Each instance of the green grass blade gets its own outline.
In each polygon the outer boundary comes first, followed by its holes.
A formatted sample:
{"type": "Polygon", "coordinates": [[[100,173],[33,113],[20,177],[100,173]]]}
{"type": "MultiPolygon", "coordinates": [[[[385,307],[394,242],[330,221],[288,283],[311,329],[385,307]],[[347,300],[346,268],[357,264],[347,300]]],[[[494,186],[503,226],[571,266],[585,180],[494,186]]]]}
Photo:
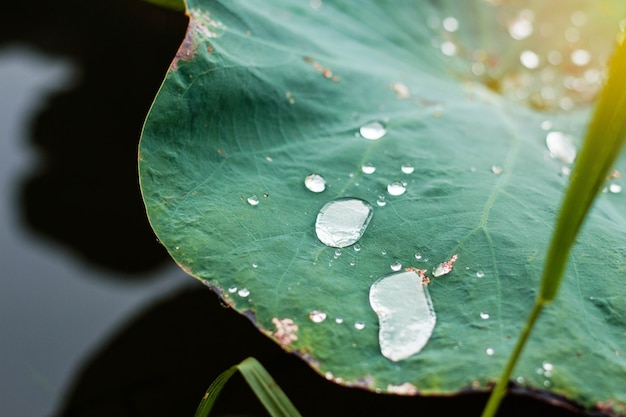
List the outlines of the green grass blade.
{"type": "Polygon", "coordinates": [[[185,5],[184,0],[143,0],[166,8],[172,9],[178,11],[184,11],[185,9],[185,5]]]}
{"type": "Polygon", "coordinates": [[[617,48],[612,58],[607,82],[600,96],[581,151],[577,159],[570,182],[556,225],[543,274],[540,296],[547,301],[553,300],[559,287],[570,249],[581,226],[596,196],[605,183],[607,175],[617,158],[626,138],[626,68],[626,45],[623,41],[617,48]]]}
{"type": "Polygon", "coordinates": [[[297,417],[301,416],[298,411],[271,376],[260,363],[255,358],[249,357],[237,365],[232,366],[217,377],[207,390],[195,413],[195,417],[207,417],[211,411],[225,384],[238,369],[244,378],[263,405],[272,417],[297,417]]]}
{"type": "Polygon", "coordinates": [[[573,171],[570,183],[563,201],[552,238],[542,276],[540,292],[524,327],[483,412],[482,417],[494,417],[505,394],[507,384],[535,324],[544,306],[555,298],[559,288],[572,245],[596,196],[605,183],[607,175],[618,156],[626,140],[626,57],[626,42],[620,42],[612,58],[607,82],[601,93],[582,148],[573,171]]]}
{"type": "Polygon", "coordinates": [[[219,375],[208,388],[195,413],[194,417],[207,417],[212,409],[225,384],[235,372],[238,368],[238,365],[234,365],[219,375]]]}
{"type": "Polygon", "coordinates": [[[271,416],[276,417],[297,417],[301,415],[288,398],[261,364],[254,357],[249,357],[243,361],[237,366],[242,375],[271,416]]]}

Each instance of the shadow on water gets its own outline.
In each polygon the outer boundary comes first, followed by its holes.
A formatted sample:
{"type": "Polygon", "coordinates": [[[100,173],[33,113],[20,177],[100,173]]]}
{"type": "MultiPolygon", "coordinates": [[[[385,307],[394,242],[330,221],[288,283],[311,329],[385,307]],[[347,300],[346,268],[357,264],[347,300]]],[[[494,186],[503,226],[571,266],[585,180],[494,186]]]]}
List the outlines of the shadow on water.
{"type": "MultiPolygon", "coordinates": [[[[72,88],[55,95],[34,121],[30,141],[40,158],[39,169],[25,179],[19,192],[21,220],[33,233],[66,248],[90,265],[110,272],[96,276],[116,280],[142,281],[155,276],[149,272],[171,261],[156,240],[147,222],[138,189],[136,166],[137,143],[144,117],[184,34],[187,18],[137,0],[70,0],[59,2],[36,0],[29,2],[9,2],[0,14],[0,48],[17,42],[70,60],[78,66],[78,77],[72,88]]],[[[118,416],[191,416],[208,385],[219,373],[248,356],[255,356],[265,365],[305,416],[393,415],[478,415],[487,396],[480,394],[465,394],[454,397],[412,398],[385,396],[338,386],[315,374],[303,361],[282,351],[279,347],[257,331],[247,319],[221,306],[216,295],[199,285],[171,294],[133,318],[95,351],[76,375],[55,417],[118,416]]],[[[238,375],[227,386],[214,415],[265,415],[260,406],[238,375]]],[[[509,397],[501,414],[511,416],[534,415],[573,416],[578,414],[523,395],[509,397]]],[[[82,314],[80,310],[69,310],[63,314],[82,314]]],[[[59,346],[73,341],[69,336],[59,346]]],[[[37,348],[49,349],[49,344],[37,348]]]]}

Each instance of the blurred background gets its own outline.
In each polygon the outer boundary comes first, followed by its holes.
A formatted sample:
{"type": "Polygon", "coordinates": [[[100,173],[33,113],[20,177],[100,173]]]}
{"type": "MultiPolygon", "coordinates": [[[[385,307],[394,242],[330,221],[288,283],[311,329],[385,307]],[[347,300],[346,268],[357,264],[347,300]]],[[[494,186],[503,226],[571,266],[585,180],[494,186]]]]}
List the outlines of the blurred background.
{"type": "MultiPolygon", "coordinates": [[[[386,397],[332,385],[311,371],[302,361],[281,351],[244,318],[221,306],[216,296],[178,269],[157,241],[148,224],[139,192],[136,168],[137,146],[144,118],[188,25],[186,16],[137,0],[67,0],[59,2],[37,0],[7,3],[0,14],[0,416],[175,416],[192,415],[205,389],[220,372],[252,354],[261,360],[305,415],[406,415],[408,410],[418,410],[424,415],[463,409],[466,416],[479,411],[486,396],[465,394],[454,398],[420,399],[386,397]]],[[[214,415],[263,415],[262,409],[238,376],[227,387],[214,415]]],[[[535,414],[573,415],[571,410],[555,409],[522,395],[508,400],[503,415],[525,415],[529,405],[535,414]]]]}

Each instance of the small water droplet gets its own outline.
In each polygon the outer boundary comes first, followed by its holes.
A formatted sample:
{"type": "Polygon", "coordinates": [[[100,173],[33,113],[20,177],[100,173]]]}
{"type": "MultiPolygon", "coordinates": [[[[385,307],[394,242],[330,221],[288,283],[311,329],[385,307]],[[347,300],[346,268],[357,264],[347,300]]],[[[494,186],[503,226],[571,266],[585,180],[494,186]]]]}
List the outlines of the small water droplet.
{"type": "Polygon", "coordinates": [[[457,31],[459,27],[459,23],[457,19],[453,17],[449,16],[449,17],[444,18],[442,22],[442,25],[445,31],[449,32],[453,32],[457,31]]]}
{"type": "Polygon", "coordinates": [[[485,274],[484,273],[482,270],[480,270],[476,272],[476,277],[479,278],[483,278],[485,274]]]}
{"type": "Polygon", "coordinates": [[[499,165],[493,165],[491,168],[492,173],[498,175],[502,174],[503,170],[503,167],[499,165]]]}
{"type": "Polygon", "coordinates": [[[332,247],[341,248],[349,246],[355,243],[361,238],[365,231],[373,214],[373,207],[363,200],[352,198],[341,198],[332,201],[323,206],[318,214],[315,226],[316,234],[319,240],[326,245],[332,247]]]}
{"type": "Polygon", "coordinates": [[[361,322],[355,322],[354,325],[355,329],[359,330],[363,330],[365,327],[365,323],[361,322]]]}
{"type": "Polygon", "coordinates": [[[454,254],[449,261],[447,261],[437,264],[433,269],[432,273],[434,277],[438,277],[449,273],[452,271],[454,262],[458,259],[458,255],[454,254]]]}
{"type": "Polygon", "coordinates": [[[552,127],[552,122],[548,120],[544,120],[541,124],[541,129],[542,129],[546,131],[550,130],[552,127]]]}
{"type": "Polygon", "coordinates": [[[355,266],[356,264],[356,262],[354,261],[350,261],[349,264],[351,266],[355,266]]]}
{"type": "Polygon", "coordinates": [[[421,261],[423,259],[423,255],[420,253],[415,253],[414,257],[415,257],[416,260],[421,261]]]}
{"type": "Polygon", "coordinates": [[[405,193],[406,189],[406,187],[400,182],[396,181],[389,184],[388,183],[387,189],[388,193],[393,196],[399,196],[405,193]]]}
{"type": "Polygon", "coordinates": [[[587,22],[587,16],[585,12],[580,10],[573,12],[570,17],[571,22],[575,25],[581,27],[579,26],[584,26],[587,22]]]}
{"type": "Polygon", "coordinates": [[[239,292],[237,292],[240,297],[248,297],[250,295],[250,291],[246,288],[242,288],[237,291],[239,292]]]}
{"type": "Polygon", "coordinates": [[[383,249],[381,252],[381,253],[384,257],[387,253],[387,251],[383,249]]]}
{"type": "Polygon", "coordinates": [[[539,65],[540,62],[539,57],[535,52],[528,50],[524,50],[520,55],[520,61],[524,67],[528,68],[529,69],[536,69],[539,65]]]}
{"type": "Polygon", "coordinates": [[[366,124],[361,127],[359,131],[361,136],[366,139],[371,140],[377,140],[383,137],[386,133],[386,127],[380,122],[376,121],[372,122],[366,124]]]}
{"type": "Polygon", "coordinates": [[[335,318],[335,323],[340,324],[341,324],[345,321],[344,320],[342,317],[339,317],[335,318]]]}
{"type": "Polygon", "coordinates": [[[446,41],[441,44],[440,49],[443,54],[447,56],[453,56],[456,54],[457,50],[457,45],[450,41],[446,41]]]}
{"type": "Polygon", "coordinates": [[[545,361],[542,363],[542,367],[544,371],[552,371],[554,367],[553,364],[547,361],[545,361]]]}
{"type": "Polygon", "coordinates": [[[481,319],[486,320],[490,318],[490,317],[489,313],[485,312],[481,312],[480,315],[481,319]]]}
{"type": "Polygon", "coordinates": [[[407,358],[419,352],[428,342],[436,323],[436,315],[426,286],[422,284],[422,279],[414,272],[402,272],[384,276],[375,282],[370,289],[370,305],[378,317],[380,326],[379,331],[379,342],[382,355],[392,361],[396,362],[407,358]]]}
{"type": "Polygon", "coordinates": [[[402,264],[398,261],[394,261],[390,266],[391,270],[396,272],[401,270],[402,268],[402,264]]]}
{"type": "Polygon", "coordinates": [[[490,356],[494,355],[495,352],[493,348],[487,348],[485,352],[486,352],[486,354],[490,356]]]}
{"type": "Polygon", "coordinates": [[[254,269],[258,268],[258,264],[255,262],[254,262],[251,264],[252,268],[256,268],[254,269]]]}
{"type": "Polygon", "coordinates": [[[361,168],[362,172],[365,174],[373,174],[376,170],[376,168],[372,163],[368,162],[364,164],[363,164],[361,168]]]}
{"type": "Polygon", "coordinates": [[[406,174],[410,174],[414,172],[415,168],[414,166],[408,163],[401,165],[401,171],[406,174]]]}
{"type": "Polygon", "coordinates": [[[552,157],[560,160],[565,163],[570,164],[575,160],[577,152],[576,148],[573,142],[573,137],[562,132],[556,131],[551,131],[546,136],[546,144],[552,157]]]}
{"type": "Polygon", "coordinates": [[[572,62],[576,65],[579,66],[584,66],[588,64],[590,62],[591,58],[591,54],[587,50],[581,49],[577,49],[572,52],[570,57],[572,62]]]}
{"type": "Polygon", "coordinates": [[[525,378],[521,376],[519,376],[516,378],[516,382],[521,385],[525,383],[525,378]]]}
{"type": "Polygon", "coordinates": [[[547,380],[544,380],[543,384],[545,388],[546,387],[550,387],[552,385],[551,381],[547,380]]]}
{"type": "Polygon", "coordinates": [[[379,207],[383,207],[387,204],[386,199],[387,198],[383,195],[379,195],[377,200],[377,204],[379,207]]]}
{"type": "Polygon", "coordinates": [[[314,310],[309,313],[309,319],[315,323],[320,323],[324,321],[327,317],[326,313],[323,312],[318,310],[314,310]]]}
{"type": "Polygon", "coordinates": [[[252,195],[247,198],[247,203],[252,206],[257,206],[259,203],[259,199],[256,195],[252,195]]]}
{"type": "Polygon", "coordinates": [[[618,184],[614,183],[613,183],[609,185],[608,190],[610,192],[616,194],[616,193],[620,193],[622,190],[622,186],[618,184]]]}
{"type": "Polygon", "coordinates": [[[342,255],[342,250],[340,249],[336,249],[334,252],[334,258],[336,259],[342,255]]]}
{"type": "Polygon", "coordinates": [[[311,174],[305,177],[304,183],[307,189],[313,192],[318,193],[324,191],[326,187],[326,183],[325,179],[321,176],[317,174],[311,174]]]}
{"type": "MultiPolygon", "coordinates": [[[[533,32],[532,12],[530,13],[520,13],[516,19],[511,22],[508,26],[508,30],[509,34],[512,38],[516,40],[520,40],[525,39],[530,36],[533,32]]],[[[522,12],[529,12],[529,10],[525,10],[522,12]]]]}
{"type": "Polygon", "coordinates": [[[230,293],[234,293],[237,292],[238,288],[235,286],[231,286],[228,288],[228,292],[230,293]]]}
{"type": "Polygon", "coordinates": [[[355,244],[353,247],[353,249],[355,252],[359,252],[361,250],[361,246],[359,244],[355,244]]]}

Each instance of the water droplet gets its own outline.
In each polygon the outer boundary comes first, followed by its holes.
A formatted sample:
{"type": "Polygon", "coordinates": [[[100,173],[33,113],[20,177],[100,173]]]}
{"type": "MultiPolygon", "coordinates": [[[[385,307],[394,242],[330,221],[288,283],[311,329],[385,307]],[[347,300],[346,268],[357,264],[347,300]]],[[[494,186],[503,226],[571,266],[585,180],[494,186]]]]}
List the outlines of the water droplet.
{"type": "Polygon", "coordinates": [[[452,271],[454,262],[458,259],[458,255],[454,254],[449,261],[447,261],[437,264],[433,269],[432,273],[434,277],[438,277],[449,273],[452,271]]]}
{"type": "Polygon", "coordinates": [[[423,255],[420,253],[415,253],[414,257],[415,257],[416,260],[421,261],[423,259],[423,255]]]}
{"type": "Polygon", "coordinates": [[[581,27],[579,26],[584,26],[587,22],[587,17],[586,13],[580,10],[573,12],[570,17],[571,22],[575,25],[581,27]]]}
{"type": "Polygon", "coordinates": [[[345,321],[344,320],[342,317],[339,317],[335,318],[335,323],[340,324],[341,324],[345,321]]]}
{"type": "Polygon", "coordinates": [[[503,170],[503,167],[499,165],[493,165],[491,168],[492,173],[498,175],[502,174],[503,170]]]}
{"type": "Polygon", "coordinates": [[[457,45],[450,41],[446,41],[441,44],[440,49],[443,54],[447,56],[452,56],[456,54],[457,50],[457,45]]]}
{"type": "Polygon", "coordinates": [[[396,272],[401,270],[402,268],[402,264],[398,261],[394,261],[390,266],[391,270],[396,272]]]}
{"type": "Polygon", "coordinates": [[[326,245],[332,247],[341,248],[349,246],[357,242],[362,236],[366,229],[373,214],[373,207],[363,200],[352,198],[341,198],[332,201],[323,206],[318,214],[315,226],[316,234],[319,240],[326,245]]]}
{"type": "Polygon", "coordinates": [[[313,192],[318,193],[324,191],[326,187],[326,183],[325,179],[321,176],[317,174],[311,174],[305,177],[304,183],[307,189],[313,192]]]}
{"type": "Polygon", "coordinates": [[[528,50],[524,50],[520,55],[520,61],[524,67],[528,68],[529,69],[536,69],[539,65],[540,62],[539,57],[535,52],[528,50]]]}
{"type": "Polygon", "coordinates": [[[254,262],[251,264],[252,268],[256,268],[254,269],[258,268],[258,264],[255,262],[254,262]]]}
{"type": "Polygon", "coordinates": [[[355,252],[359,252],[361,250],[361,246],[359,244],[355,244],[353,247],[353,249],[355,252]]]}
{"type": "Polygon", "coordinates": [[[383,249],[381,252],[381,253],[384,257],[387,253],[387,251],[383,249]]]}
{"type": "Polygon", "coordinates": [[[545,388],[546,387],[550,387],[552,385],[551,381],[547,380],[544,380],[543,384],[545,388]]]}
{"type": "Polygon", "coordinates": [[[356,264],[356,262],[354,261],[350,261],[349,264],[351,266],[355,266],[356,264]]]}
{"type": "Polygon", "coordinates": [[[323,312],[318,310],[314,310],[309,313],[309,319],[315,323],[320,323],[324,321],[327,317],[326,313],[323,312]]]}
{"type": "Polygon", "coordinates": [[[355,329],[359,330],[363,330],[365,327],[365,323],[361,322],[355,322],[354,325],[355,329]]]}
{"type": "Polygon", "coordinates": [[[550,130],[552,127],[552,122],[548,120],[543,120],[541,124],[541,129],[545,130],[546,131],[550,130]]]}
{"type": "Polygon", "coordinates": [[[547,134],[546,139],[546,144],[552,157],[560,160],[565,163],[570,164],[575,160],[577,152],[575,145],[574,145],[572,136],[558,131],[552,131],[547,134]]]}
{"type": "Polygon", "coordinates": [[[570,57],[572,62],[576,65],[579,66],[584,66],[588,64],[590,62],[591,58],[591,54],[587,50],[581,49],[577,49],[572,52],[570,57]]]}
{"type": "Polygon", "coordinates": [[[248,297],[250,295],[250,291],[246,288],[242,288],[237,291],[239,292],[237,292],[240,297],[248,297]]]}
{"type": "Polygon", "coordinates": [[[371,163],[369,162],[362,165],[361,169],[364,174],[372,174],[376,171],[376,167],[371,163]]]}
{"type": "Polygon", "coordinates": [[[388,183],[387,189],[388,193],[393,196],[399,196],[405,193],[406,189],[405,185],[404,185],[400,182],[396,181],[389,184],[388,183]]]}
{"type": "Polygon", "coordinates": [[[490,317],[489,313],[485,312],[481,312],[480,315],[481,319],[486,320],[490,318],[490,317]]]}
{"type": "Polygon", "coordinates": [[[377,204],[379,207],[383,207],[387,204],[386,199],[387,198],[383,195],[379,195],[377,200],[377,204]]]}
{"type": "Polygon", "coordinates": [[[450,16],[443,19],[442,24],[443,27],[445,31],[449,32],[453,32],[457,31],[459,27],[459,23],[457,19],[455,18],[450,16]]]}
{"type": "Polygon", "coordinates": [[[238,291],[236,290],[239,289],[235,286],[231,286],[228,288],[228,292],[230,293],[234,293],[238,291]]]}
{"type": "Polygon", "coordinates": [[[521,376],[519,376],[516,378],[516,382],[521,385],[525,383],[525,378],[521,376]]]}
{"type": "Polygon", "coordinates": [[[247,203],[252,206],[257,206],[259,203],[259,199],[256,195],[252,195],[247,198],[247,203]]]}
{"type": "Polygon", "coordinates": [[[415,168],[414,166],[408,163],[407,164],[403,164],[401,167],[402,172],[406,174],[410,174],[414,172],[415,168]]]}
{"type": "Polygon", "coordinates": [[[476,277],[479,278],[483,278],[485,274],[484,273],[482,270],[480,270],[476,272],[476,277]]]}
{"type": "Polygon", "coordinates": [[[422,279],[414,272],[402,272],[385,276],[376,281],[370,289],[369,299],[372,308],[379,318],[379,342],[382,355],[392,361],[396,362],[407,358],[419,352],[428,342],[436,323],[436,315],[426,286],[422,285],[422,279]]]}
{"type": "Polygon", "coordinates": [[[487,355],[492,356],[495,352],[493,348],[487,348],[485,352],[486,352],[487,355]]]}
{"type": "Polygon", "coordinates": [[[385,126],[381,123],[376,121],[372,122],[366,124],[361,127],[359,131],[361,136],[366,139],[371,140],[377,140],[383,137],[386,133],[385,126]]]}
{"type": "Polygon", "coordinates": [[[334,252],[334,258],[336,259],[341,256],[342,252],[342,250],[340,249],[336,249],[334,252]]]}
{"type": "Polygon", "coordinates": [[[611,183],[608,188],[609,192],[616,194],[616,193],[620,193],[622,190],[622,186],[618,184],[614,183],[611,183]]]}
{"type": "Polygon", "coordinates": [[[543,370],[549,372],[553,370],[553,368],[554,368],[552,363],[545,361],[544,361],[542,365],[543,370]]]}
{"type": "MultiPolygon", "coordinates": [[[[512,38],[516,40],[520,40],[525,39],[530,36],[533,32],[532,11],[529,17],[528,13],[524,14],[520,13],[516,19],[511,22],[508,26],[508,30],[509,34],[512,38]]],[[[530,10],[524,10],[527,12],[530,10]]]]}

